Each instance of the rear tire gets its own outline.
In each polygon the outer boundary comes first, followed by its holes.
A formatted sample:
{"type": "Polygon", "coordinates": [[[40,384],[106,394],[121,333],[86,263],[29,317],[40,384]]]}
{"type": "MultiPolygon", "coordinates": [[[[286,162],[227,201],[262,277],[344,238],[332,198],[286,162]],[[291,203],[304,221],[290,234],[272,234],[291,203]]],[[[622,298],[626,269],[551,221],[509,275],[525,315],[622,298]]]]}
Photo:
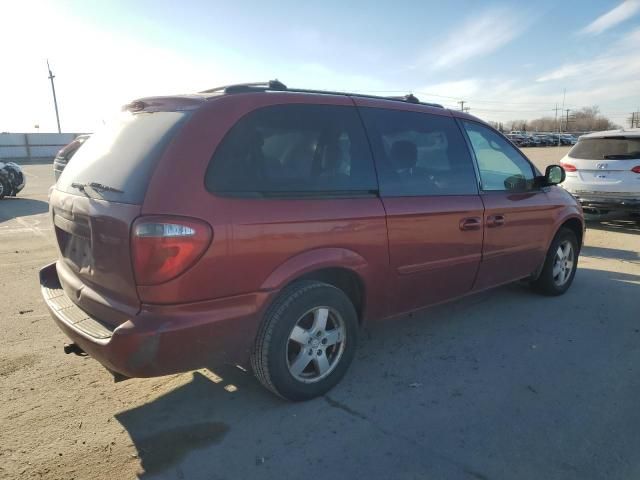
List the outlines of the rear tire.
{"type": "Polygon", "coordinates": [[[554,238],[547,253],[542,271],[540,275],[532,284],[533,289],[542,294],[552,296],[562,295],[568,290],[572,283],[576,273],[578,262],[579,248],[576,236],[572,230],[563,227],[558,232],[554,238]]]}
{"type": "Polygon", "coordinates": [[[283,398],[294,401],[307,400],[324,394],[341,380],[353,359],[357,343],[358,320],[355,308],[343,291],[331,285],[314,281],[299,281],[286,288],[268,309],[257,336],[251,358],[254,374],[265,387],[283,398]]]}

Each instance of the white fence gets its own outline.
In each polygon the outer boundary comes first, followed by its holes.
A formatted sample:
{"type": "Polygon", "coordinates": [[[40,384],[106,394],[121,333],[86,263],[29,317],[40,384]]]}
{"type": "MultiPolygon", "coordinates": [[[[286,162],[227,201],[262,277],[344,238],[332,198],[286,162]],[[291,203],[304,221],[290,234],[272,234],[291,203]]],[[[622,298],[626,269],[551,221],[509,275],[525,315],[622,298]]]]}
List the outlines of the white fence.
{"type": "Polygon", "coordinates": [[[0,160],[29,161],[35,161],[52,160],[61,148],[72,141],[79,134],[73,133],[0,133],[0,160]]]}

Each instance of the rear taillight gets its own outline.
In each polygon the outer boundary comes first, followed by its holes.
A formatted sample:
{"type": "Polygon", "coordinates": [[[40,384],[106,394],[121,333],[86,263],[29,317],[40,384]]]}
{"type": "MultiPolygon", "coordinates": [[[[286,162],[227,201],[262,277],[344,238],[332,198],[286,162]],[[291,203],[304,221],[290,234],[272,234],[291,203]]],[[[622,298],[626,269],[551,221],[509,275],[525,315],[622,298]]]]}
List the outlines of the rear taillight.
{"type": "Polygon", "coordinates": [[[640,165],[634,167],[630,170],[635,173],[640,174],[640,165]]]}
{"type": "Polygon", "coordinates": [[[132,258],[135,277],[138,285],[156,285],[172,279],[183,273],[194,264],[206,250],[211,241],[212,235],[211,229],[208,224],[198,220],[180,217],[149,216],[141,217],[134,222],[131,237],[132,258]]]}
{"type": "Polygon", "coordinates": [[[577,168],[573,165],[568,163],[562,162],[560,162],[560,164],[564,169],[567,172],[576,172],[577,170],[577,168]]]}

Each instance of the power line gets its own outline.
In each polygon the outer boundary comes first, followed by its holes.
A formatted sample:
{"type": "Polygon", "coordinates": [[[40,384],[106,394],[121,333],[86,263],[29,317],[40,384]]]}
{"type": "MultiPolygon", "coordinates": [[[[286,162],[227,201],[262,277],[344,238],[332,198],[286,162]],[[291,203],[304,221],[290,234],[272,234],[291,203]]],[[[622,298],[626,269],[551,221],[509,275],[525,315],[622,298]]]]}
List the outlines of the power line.
{"type": "MultiPolygon", "coordinates": [[[[492,103],[509,106],[527,105],[541,107],[545,103],[537,102],[516,102],[492,100],[483,100],[474,98],[461,100],[461,97],[443,95],[422,91],[413,91],[413,93],[423,96],[456,100],[456,106],[447,102],[440,102],[447,108],[467,111],[467,107],[463,106],[469,102],[478,103],[492,103]]],[[[563,95],[563,104],[561,108],[557,103],[554,107],[535,109],[509,109],[485,107],[474,107],[474,112],[485,113],[494,113],[498,114],[502,113],[523,114],[541,114],[550,113],[554,110],[557,119],[557,112],[562,110],[563,114],[562,116],[566,116],[565,107],[571,108],[574,112],[584,108],[590,107],[590,105],[582,106],[566,104],[566,89],[563,95]]],[[[405,93],[410,90],[355,90],[354,93],[391,94],[405,93]]],[[[620,111],[612,111],[610,112],[600,112],[602,116],[617,118],[628,118],[629,113],[620,111]]]]}

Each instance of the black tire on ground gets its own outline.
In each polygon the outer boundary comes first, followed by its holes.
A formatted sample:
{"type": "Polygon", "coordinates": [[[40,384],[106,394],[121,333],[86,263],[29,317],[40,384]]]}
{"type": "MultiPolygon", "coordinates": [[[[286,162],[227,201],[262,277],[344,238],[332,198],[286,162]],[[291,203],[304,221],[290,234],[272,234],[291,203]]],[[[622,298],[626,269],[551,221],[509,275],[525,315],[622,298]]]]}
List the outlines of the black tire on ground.
{"type": "Polygon", "coordinates": [[[16,181],[16,176],[13,172],[9,172],[9,179],[10,191],[6,192],[7,197],[8,196],[15,196],[17,195],[16,186],[18,184],[16,181]]]}
{"type": "Polygon", "coordinates": [[[355,307],[343,291],[331,285],[315,281],[300,281],[294,283],[285,289],[267,310],[257,336],[251,358],[252,369],[259,381],[267,388],[279,396],[292,401],[307,400],[324,394],[337,384],[343,377],[353,359],[357,345],[358,319],[355,307]],[[301,381],[292,374],[289,367],[288,347],[293,329],[307,313],[318,307],[327,307],[340,316],[344,327],[344,345],[341,355],[337,357],[335,365],[327,376],[311,383],[301,381]]]}
{"type": "Polygon", "coordinates": [[[557,233],[553,240],[545,258],[545,262],[541,274],[532,284],[533,289],[542,294],[552,296],[562,295],[568,290],[572,283],[575,276],[578,264],[579,247],[575,233],[570,229],[563,227],[557,233]],[[561,285],[554,277],[554,265],[557,263],[556,254],[561,245],[565,244],[569,242],[573,251],[573,263],[571,271],[567,279],[561,285]]]}

